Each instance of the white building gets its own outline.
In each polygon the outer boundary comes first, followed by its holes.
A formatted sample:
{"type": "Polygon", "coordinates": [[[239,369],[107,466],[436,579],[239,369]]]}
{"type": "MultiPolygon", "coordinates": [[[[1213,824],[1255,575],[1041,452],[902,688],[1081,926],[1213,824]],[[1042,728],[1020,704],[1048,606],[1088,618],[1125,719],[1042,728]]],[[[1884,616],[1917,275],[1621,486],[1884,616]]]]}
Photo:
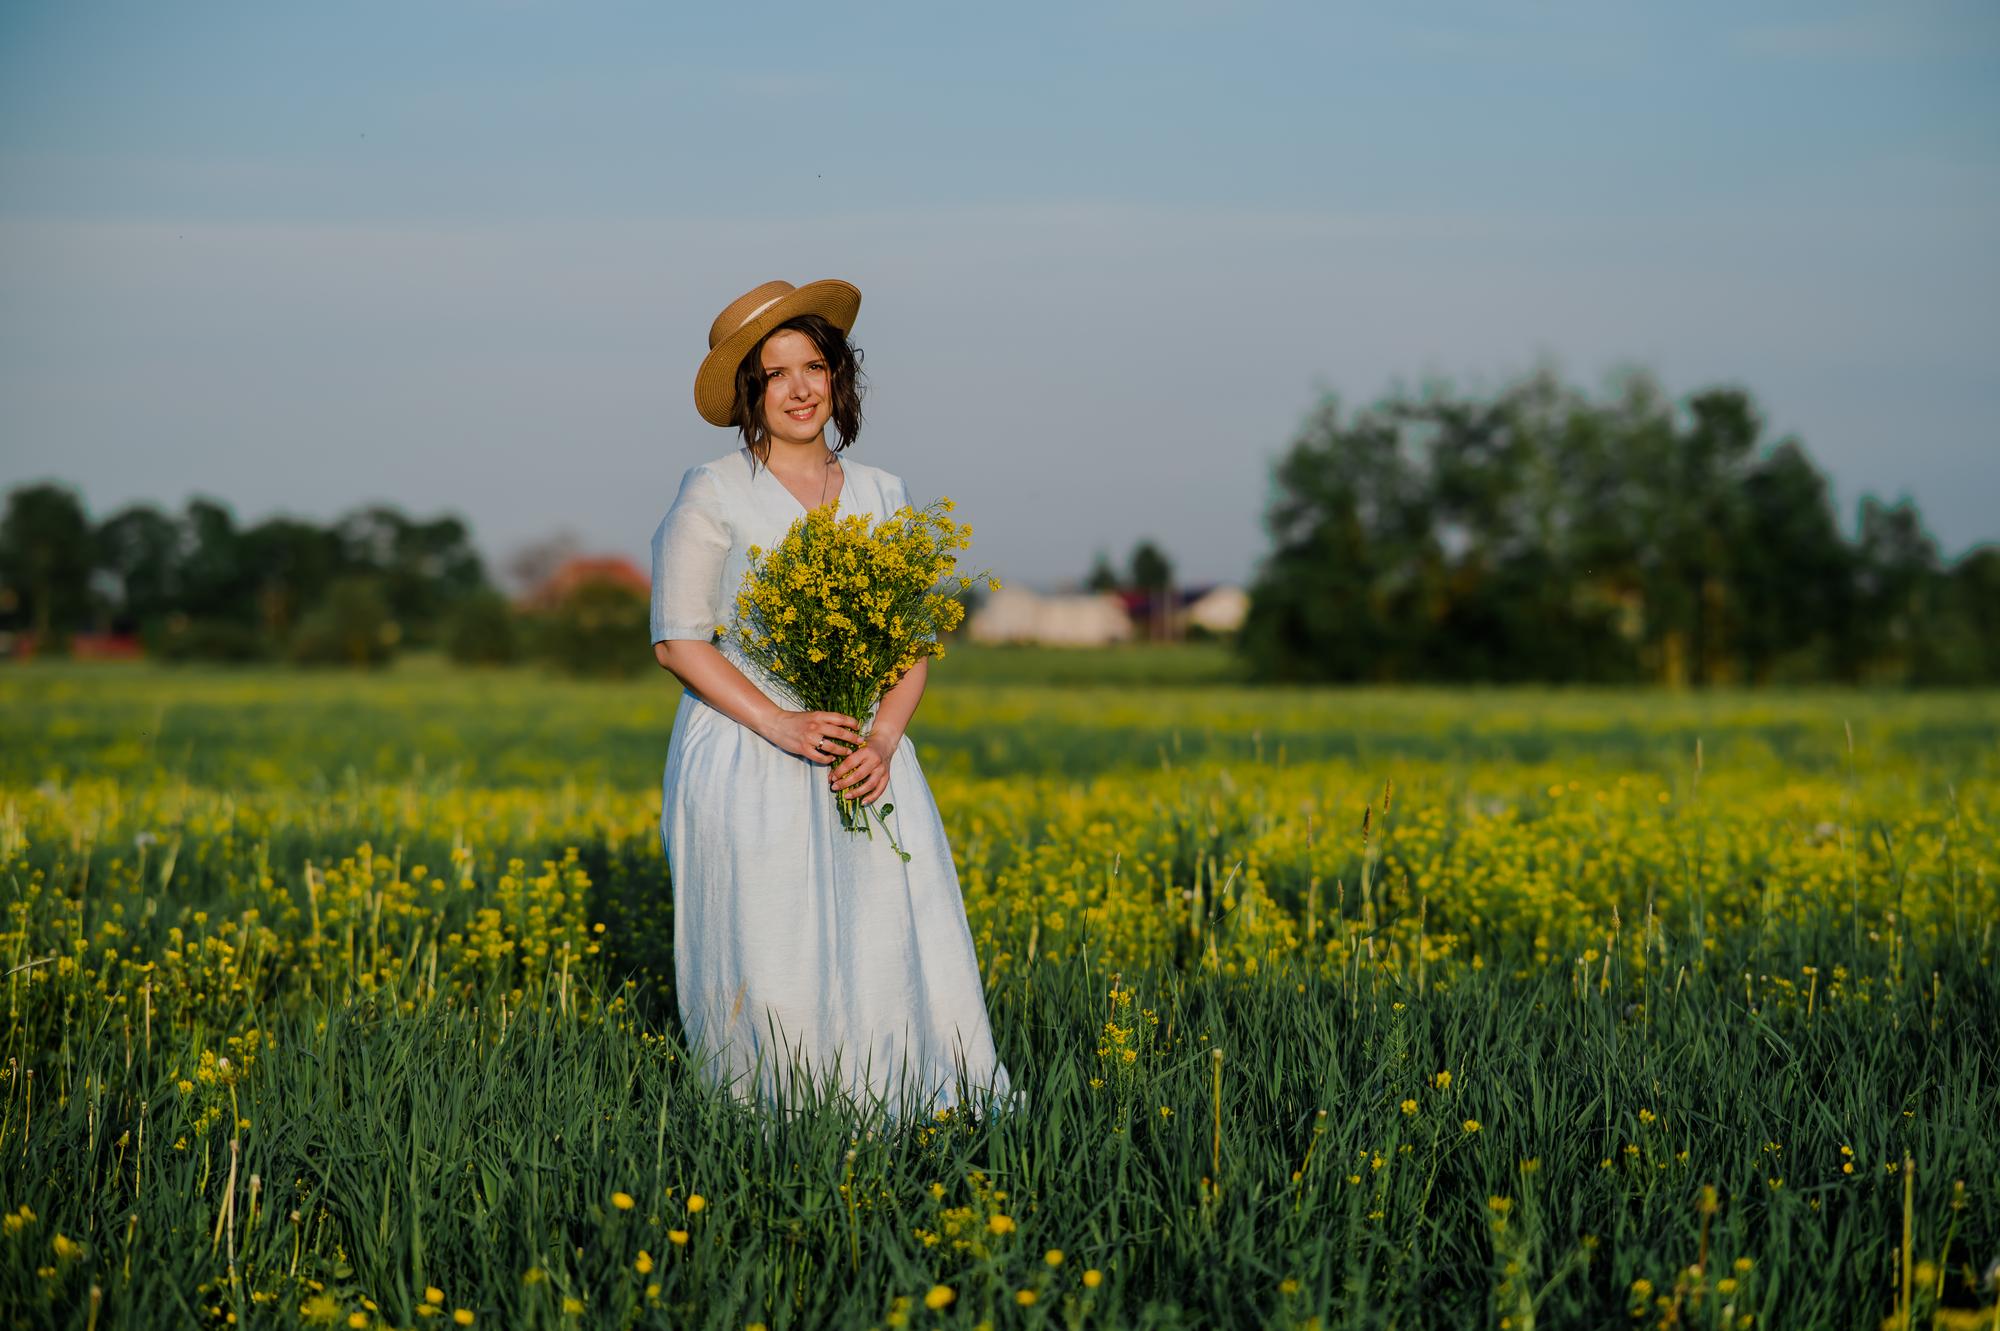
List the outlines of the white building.
{"type": "Polygon", "coordinates": [[[983,643],[1037,643],[1053,645],[1092,646],[1128,641],[1134,636],[1133,626],[1118,597],[1109,594],[1039,595],[1031,591],[1005,588],[988,596],[965,628],[971,641],[983,643]]]}
{"type": "Polygon", "coordinates": [[[1247,617],[1249,597],[1241,587],[1226,585],[1209,589],[1179,611],[1183,625],[1197,625],[1219,635],[1230,635],[1240,630],[1247,617]]]}

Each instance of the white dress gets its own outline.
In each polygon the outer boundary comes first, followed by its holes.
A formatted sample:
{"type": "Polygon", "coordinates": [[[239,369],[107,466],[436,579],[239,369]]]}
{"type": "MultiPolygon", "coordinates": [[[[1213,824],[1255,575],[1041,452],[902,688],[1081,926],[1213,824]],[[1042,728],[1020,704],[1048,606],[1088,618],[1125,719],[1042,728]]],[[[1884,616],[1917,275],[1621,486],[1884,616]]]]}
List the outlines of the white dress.
{"type": "MultiPolygon", "coordinates": [[[[960,1105],[987,1111],[1019,1105],[994,1047],[975,950],[942,821],[907,734],[898,743],[886,789],[873,806],[894,805],[887,821],[910,860],[902,862],[877,824],[873,838],[843,829],[824,767],[777,747],[688,690],[679,703],[665,762],[660,833],[672,880],[679,1011],[705,1078],[743,1100],[783,1110],[833,1089],[863,1109],[879,1100],[893,1121],[960,1105]]],[[[733,624],[735,595],[749,563],[748,546],[770,549],[806,510],[778,478],[742,449],[688,470],[652,541],[651,638],[712,641],[718,626],[733,624]]],[[[900,478],[845,457],[837,511],[881,517],[910,501],[900,478]]],[[[774,702],[793,705],[766,675],[743,659],[732,636],[717,644],[725,656],[774,702]]]]}

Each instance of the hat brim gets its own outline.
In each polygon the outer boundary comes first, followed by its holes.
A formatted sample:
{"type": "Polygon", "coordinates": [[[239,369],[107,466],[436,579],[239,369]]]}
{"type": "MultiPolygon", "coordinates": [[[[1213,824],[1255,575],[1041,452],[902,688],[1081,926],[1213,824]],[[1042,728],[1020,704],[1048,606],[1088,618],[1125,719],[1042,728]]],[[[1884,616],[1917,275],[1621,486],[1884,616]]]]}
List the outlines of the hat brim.
{"type": "Polygon", "coordinates": [[[711,349],[699,367],[695,382],[695,404],[700,415],[711,424],[724,427],[736,423],[736,372],[743,358],[771,330],[790,319],[807,314],[817,314],[845,332],[852,330],[862,295],[854,285],[834,278],[804,284],[779,298],[711,349]]]}

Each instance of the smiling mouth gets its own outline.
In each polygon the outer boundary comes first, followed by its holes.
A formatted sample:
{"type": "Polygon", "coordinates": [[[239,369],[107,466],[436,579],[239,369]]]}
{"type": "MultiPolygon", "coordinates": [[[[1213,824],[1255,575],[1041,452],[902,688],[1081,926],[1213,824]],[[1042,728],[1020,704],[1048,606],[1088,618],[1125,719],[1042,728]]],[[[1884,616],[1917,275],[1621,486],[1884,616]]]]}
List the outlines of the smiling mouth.
{"type": "Polygon", "coordinates": [[[796,420],[803,422],[812,418],[817,413],[817,404],[809,407],[788,410],[786,414],[796,420]]]}

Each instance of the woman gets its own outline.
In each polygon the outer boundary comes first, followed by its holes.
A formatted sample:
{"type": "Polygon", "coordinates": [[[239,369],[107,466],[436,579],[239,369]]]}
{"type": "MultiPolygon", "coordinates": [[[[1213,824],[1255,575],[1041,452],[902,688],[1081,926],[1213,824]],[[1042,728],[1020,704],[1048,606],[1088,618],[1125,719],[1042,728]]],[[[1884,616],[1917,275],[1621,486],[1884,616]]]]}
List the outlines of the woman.
{"type": "Polygon", "coordinates": [[[773,547],[794,521],[821,503],[879,518],[910,502],[899,477],[838,456],[855,441],[861,423],[858,354],[846,340],[861,299],[855,287],[832,279],[798,287],[770,281],[731,303],[714,321],[694,392],[703,419],[741,432],[742,447],[688,470],[653,539],[652,637],[656,659],[685,685],[665,761],[661,831],[674,891],[679,1006],[687,1035],[711,1082],[779,1109],[828,1088],[903,1118],[971,1102],[985,1108],[1010,1095],[1009,1074],[996,1056],[971,934],[942,823],[905,730],[926,685],[923,660],[884,695],[864,733],[863,718],[792,708],[781,689],[717,633],[728,622],[752,546],[773,547]],[[889,804],[906,864],[884,838],[844,830],[831,790],[889,804]]]}

